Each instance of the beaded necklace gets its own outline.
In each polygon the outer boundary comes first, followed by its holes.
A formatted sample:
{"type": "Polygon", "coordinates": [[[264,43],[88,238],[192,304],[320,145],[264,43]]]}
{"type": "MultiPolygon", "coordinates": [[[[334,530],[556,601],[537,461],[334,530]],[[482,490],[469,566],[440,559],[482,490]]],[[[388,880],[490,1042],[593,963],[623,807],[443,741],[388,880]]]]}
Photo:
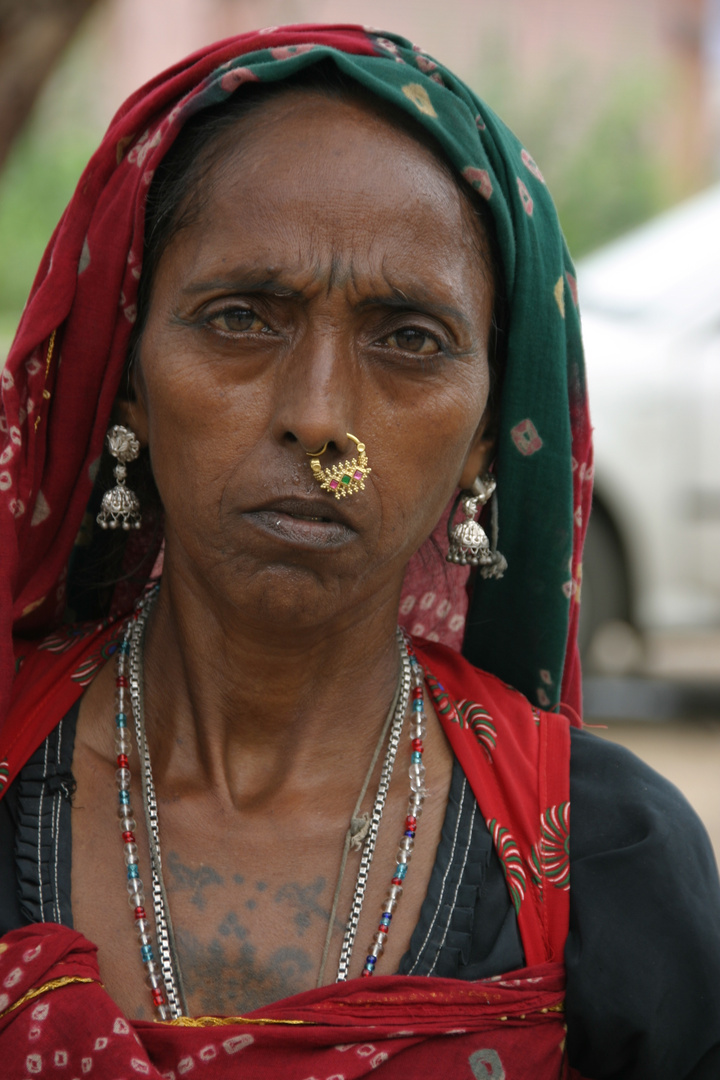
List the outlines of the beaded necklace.
{"type": "Polygon", "coordinates": [[[372,975],[378,960],[383,953],[392,918],[403,890],[403,884],[413,851],[418,818],[421,814],[426,793],[424,785],[425,767],[423,763],[424,739],[426,732],[426,720],[424,709],[423,671],[414,653],[410,641],[405,639],[413,683],[412,696],[412,718],[410,734],[412,748],[410,770],[410,795],[404,833],[397,852],[397,863],[376,934],[372,940],[361,976],[366,977],[372,975]]]}
{"type": "Polygon", "coordinates": [[[127,696],[128,688],[127,667],[130,648],[129,639],[133,622],[139,617],[136,612],[117,651],[116,702],[116,730],[115,743],[117,766],[116,779],[119,803],[118,808],[127,872],[127,887],[130,905],[134,910],[135,926],[139,941],[142,962],[146,970],[146,981],[150,989],[154,1007],[160,1020],[168,1019],[168,1007],[161,970],[154,956],[153,939],[144,905],[145,901],[144,885],[139,876],[138,853],[135,831],[137,825],[130,802],[129,792],[131,776],[128,764],[132,745],[127,720],[127,696]]]}
{"type": "MultiPolygon", "coordinates": [[[[149,752],[145,736],[142,695],[142,653],[145,624],[157,596],[157,587],[140,601],[128,622],[117,652],[115,738],[117,769],[118,808],[127,872],[127,886],[147,981],[158,1020],[176,1019],[187,1013],[162,874],[157,810],[149,752]],[[139,874],[136,822],[130,802],[130,781],[129,759],[132,743],[128,726],[128,694],[131,700],[143,778],[143,795],[150,844],[154,916],[161,962],[156,961],[153,938],[145,907],[145,889],[139,874]]],[[[369,873],[408,702],[412,699],[411,729],[410,794],[403,835],[397,852],[395,869],[376,932],[370,944],[361,976],[371,976],[384,950],[392,918],[397,907],[413,851],[417,825],[425,798],[423,753],[426,722],[424,707],[424,675],[409,639],[398,629],[402,663],[398,700],[368,833],[365,839],[350,913],[341,949],[336,981],[346,981],[369,873]]]]}

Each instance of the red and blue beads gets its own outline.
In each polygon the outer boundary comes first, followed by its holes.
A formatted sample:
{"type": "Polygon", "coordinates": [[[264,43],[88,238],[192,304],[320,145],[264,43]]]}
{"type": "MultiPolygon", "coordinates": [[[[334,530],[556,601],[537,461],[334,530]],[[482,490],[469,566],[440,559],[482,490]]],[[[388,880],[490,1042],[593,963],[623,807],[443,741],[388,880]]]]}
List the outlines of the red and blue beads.
{"type": "Polygon", "coordinates": [[[413,687],[411,696],[412,710],[410,730],[411,747],[410,766],[410,795],[403,835],[398,849],[396,866],[377,931],[372,940],[361,976],[365,978],[374,974],[378,959],[382,956],[392,919],[403,891],[403,885],[414,846],[418,818],[421,814],[426,792],[424,784],[425,768],[423,763],[424,741],[426,733],[426,718],[424,710],[424,686],[423,671],[408,641],[408,649],[413,687]]]}
{"type": "Polygon", "coordinates": [[[154,955],[152,934],[144,906],[145,901],[144,886],[139,874],[138,853],[135,831],[137,824],[133,814],[130,798],[131,774],[129,768],[129,761],[132,745],[128,724],[127,702],[129,686],[127,671],[129,648],[129,640],[127,635],[118,647],[115,704],[116,708],[115,723],[116,782],[118,791],[118,815],[125,858],[129,904],[133,909],[142,962],[146,971],[146,979],[159,1020],[167,1020],[168,1012],[161,969],[154,955]]]}

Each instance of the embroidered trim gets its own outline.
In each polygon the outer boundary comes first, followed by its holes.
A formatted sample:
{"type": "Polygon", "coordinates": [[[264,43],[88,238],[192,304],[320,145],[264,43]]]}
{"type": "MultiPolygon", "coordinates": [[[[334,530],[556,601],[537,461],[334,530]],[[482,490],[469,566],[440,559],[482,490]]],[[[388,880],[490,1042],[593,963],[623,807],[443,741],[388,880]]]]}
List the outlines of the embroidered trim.
{"type": "Polygon", "coordinates": [[[217,1017],[213,1016],[191,1017],[182,1016],[166,1022],[155,1020],[158,1025],[196,1028],[215,1027],[229,1025],[270,1025],[293,1026],[318,1026],[314,1022],[298,1020],[285,1020],[262,1018],[253,1019],[248,1017],[217,1017]]]}
{"type": "Polygon", "coordinates": [[[86,977],[70,976],[64,976],[50,981],[39,987],[33,988],[25,993],[22,997],[15,1002],[0,1014],[0,1020],[29,1002],[39,996],[71,984],[86,984],[95,983],[101,987],[104,985],[98,980],[86,977]]]}
{"type": "MultiPolygon", "coordinates": [[[[57,332],[56,328],[50,335],[46,357],[44,383],[44,387],[42,393],[42,397],[46,402],[50,400],[51,396],[51,392],[47,389],[47,385],[57,332]]],[[[35,420],[34,428],[36,432],[41,421],[40,413],[35,420]]]]}

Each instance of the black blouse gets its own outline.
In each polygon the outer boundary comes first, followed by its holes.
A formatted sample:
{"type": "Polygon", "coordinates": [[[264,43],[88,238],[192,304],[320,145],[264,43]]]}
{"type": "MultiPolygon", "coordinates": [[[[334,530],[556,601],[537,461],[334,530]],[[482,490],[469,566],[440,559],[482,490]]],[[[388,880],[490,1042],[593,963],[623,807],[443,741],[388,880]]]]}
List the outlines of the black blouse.
{"type": "MultiPolygon", "coordinates": [[[[566,946],[568,1051],[571,1064],[590,1080],[720,1080],[720,885],[712,849],[702,824],[678,790],[624,748],[576,729],[571,730],[571,862],[570,927],[566,946]]],[[[420,917],[398,972],[475,980],[523,967],[524,959],[515,913],[485,822],[460,766],[455,762],[441,840],[420,917]]],[[[0,804],[0,934],[31,922],[52,921],[71,926],[71,814],[73,790],[72,759],[78,708],[77,704],[31,758],[0,804]]]]}

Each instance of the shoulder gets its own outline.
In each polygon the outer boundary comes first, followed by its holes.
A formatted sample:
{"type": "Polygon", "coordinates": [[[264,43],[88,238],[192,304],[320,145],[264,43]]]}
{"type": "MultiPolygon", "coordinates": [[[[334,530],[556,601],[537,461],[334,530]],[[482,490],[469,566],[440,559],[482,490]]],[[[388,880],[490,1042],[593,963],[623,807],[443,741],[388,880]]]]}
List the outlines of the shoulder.
{"type": "Polygon", "coordinates": [[[624,747],[584,730],[571,730],[571,768],[570,787],[572,811],[571,853],[574,859],[591,858],[595,854],[637,846],[642,850],[672,849],[676,858],[690,870],[697,869],[698,863],[712,873],[715,869],[715,860],[704,826],[684,795],[669,781],[624,747]]]}
{"type": "Polygon", "coordinates": [[[629,751],[586,731],[571,731],[570,928],[566,945],[568,1046],[571,1063],[584,1075],[606,1075],[669,1080],[717,1076],[720,1065],[720,1014],[717,988],[720,983],[720,885],[713,851],[701,821],[680,791],[629,751]]]}

